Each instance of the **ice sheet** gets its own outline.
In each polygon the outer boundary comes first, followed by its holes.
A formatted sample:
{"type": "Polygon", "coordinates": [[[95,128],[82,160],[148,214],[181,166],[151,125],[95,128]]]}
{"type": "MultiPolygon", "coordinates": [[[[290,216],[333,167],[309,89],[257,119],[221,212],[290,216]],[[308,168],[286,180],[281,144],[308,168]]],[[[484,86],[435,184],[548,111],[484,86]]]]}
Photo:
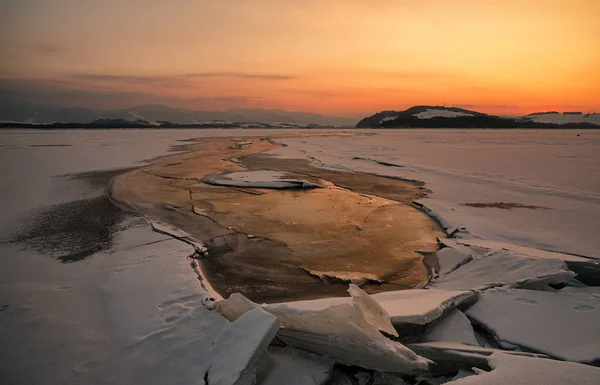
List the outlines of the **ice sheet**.
{"type": "Polygon", "coordinates": [[[595,165],[598,161],[600,132],[592,131],[524,130],[378,130],[377,135],[345,138],[293,139],[281,140],[289,146],[272,152],[281,157],[312,157],[316,166],[336,168],[425,181],[432,194],[419,202],[435,211],[450,230],[464,225],[474,237],[534,248],[590,257],[599,257],[600,239],[595,236],[600,230],[597,214],[600,210],[600,182],[595,165]],[[513,208],[509,209],[469,207],[464,203],[488,203],[504,202],[535,206],[540,209],[513,208]],[[374,161],[368,162],[356,159],[357,155],[374,161]]]}
{"type": "Polygon", "coordinates": [[[600,363],[600,298],[593,296],[559,292],[551,292],[528,290],[510,290],[508,291],[491,291],[482,295],[479,301],[466,311],[467,315],[493,333],[499,341],[520,346],[528,350],[543,353],[564,360],[587,363],[600,363]]]}

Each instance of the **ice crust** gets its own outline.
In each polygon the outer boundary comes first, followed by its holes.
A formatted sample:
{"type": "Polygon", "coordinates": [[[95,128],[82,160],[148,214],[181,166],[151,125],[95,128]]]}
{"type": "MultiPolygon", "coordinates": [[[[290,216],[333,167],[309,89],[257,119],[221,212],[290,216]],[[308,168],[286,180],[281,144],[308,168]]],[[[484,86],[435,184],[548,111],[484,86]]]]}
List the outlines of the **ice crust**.
{"type": "Polygon", "coordinates": [[[489,291],[482,295],[479,301],[465,312],[468,316],[494,334],[499,341],[515,345],[531,351],[539,352],[563,360],[586,363],[600,364],[600,298],[591,295],[529,290],[509,290],[507,291],[489,291]]]}

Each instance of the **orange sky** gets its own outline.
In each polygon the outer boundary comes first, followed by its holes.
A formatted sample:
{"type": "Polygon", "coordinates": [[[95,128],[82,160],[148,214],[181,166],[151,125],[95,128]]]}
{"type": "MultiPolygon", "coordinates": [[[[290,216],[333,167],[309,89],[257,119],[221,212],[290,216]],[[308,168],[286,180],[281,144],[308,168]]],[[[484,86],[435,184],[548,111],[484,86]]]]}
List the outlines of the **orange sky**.
{"type": "Polygon", "coordinates": [[[79,105],[100,108],[128,107],[140,103],[159,102],[173,106],[201,109],[240,107],[277,108],[335,114],[358,114],[387,109],[403,109],[415,104],[456,105],[489,113],[516,114],[544,110],[567,110],[600,111],[600,0],[453,0],[251,0],[171,0],[0,0],[1,29],[0,96],[9,95],[39,103],[79,105]]]}

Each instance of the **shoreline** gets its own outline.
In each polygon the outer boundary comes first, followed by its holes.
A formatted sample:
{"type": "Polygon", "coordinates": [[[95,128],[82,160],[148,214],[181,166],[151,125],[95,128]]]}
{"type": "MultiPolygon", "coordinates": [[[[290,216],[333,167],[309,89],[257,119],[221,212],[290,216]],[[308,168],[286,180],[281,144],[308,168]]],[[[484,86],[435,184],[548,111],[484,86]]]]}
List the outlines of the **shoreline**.
{"type": "Polygon", "coordinates": [[[208,248],[208,253],[197,255],[196,263],[202,276],[224,297],[237,291],[260,303],[312,299],[344,295],[348,283],[356,282],[369,293],[414,288],[430,280],[430,269],[423,256],[438,250],[437,237],[444,235],[435,221],[411,204],[414,199],[425,194],[427,190],[420,183],[386,178],[364,173],[353,173],[318,168],[311,165],[309,160],[273,158],[263,152],[280,147],[277,138],[350,134],[338,132],[260,137],[228,138],[204,138],[191,141],[187,152],[158,157],[139,169],[114,177],[108,192],[112,200],[152,220],[165,223],[189,234],[208,248]],[[279,170],[289,177],[301,178],[320,186],[308,192],[296,189],[285,190],[211,185],[202,182],[203,178],[218,176],[230,172],[259,172],[279,170]]]}

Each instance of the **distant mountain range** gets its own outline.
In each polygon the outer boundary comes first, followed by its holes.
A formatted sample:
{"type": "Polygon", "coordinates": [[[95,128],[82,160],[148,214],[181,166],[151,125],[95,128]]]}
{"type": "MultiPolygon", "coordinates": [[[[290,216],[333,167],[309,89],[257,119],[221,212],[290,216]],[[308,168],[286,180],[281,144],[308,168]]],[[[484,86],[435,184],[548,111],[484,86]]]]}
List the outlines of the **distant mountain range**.
{"type": "Polygon", "coordinates": [[[167,122],[179,125],[194,125],[214,122],[263,123],[270,125],[282,123],[303,126],[309,125],[353,127],[359,119],[359,116],[353,117],[328,116],[312,113],[267,109],[231,109],[223,111],[206,111],[175,108],[163,105],[139,105],[128,109],[118,110],[96,110],[78,107],[74,108],[59,108],[6,101],[8,102],[0,102],[0,122],[26,123],[34,124],[71,123],[91,123],[100,119],[119,119],[127,121],[143,121],[157,125],[161,122],[167,122]]]}
{"type": "Polygon", "coordinates": [[[160,105],[139,105],[129,109],[100,111],[84,108],[63,108],[47,107],[15,102],[0,102],[0,128],[170,128],[208,128],[212,127],[229,128],[285,128],[306,127],[310,128],[325,127],[390,128],[600,128],[600,114],[584,114],[580,112],[541,112],[519,117],[501,117],[455,107],[435,106],[415,106],[403,111],[383,111],[363,119],[356,124],[358,118],[329,116],[312,113],[262,109],[231,109],[223,111],[208,111],[181,109],[160,105]]]}
{"type": "Polygon", "coordinates": [[[600,114],[585,114],[578,112],[571,112],[561,113],[555,112],[530,114],[522,117],[502,117],[454,107],[430,106],[415,106],[403,111],[383,111],[363,119],[357,124],[357,128],[600,128],[600,114]]]}

